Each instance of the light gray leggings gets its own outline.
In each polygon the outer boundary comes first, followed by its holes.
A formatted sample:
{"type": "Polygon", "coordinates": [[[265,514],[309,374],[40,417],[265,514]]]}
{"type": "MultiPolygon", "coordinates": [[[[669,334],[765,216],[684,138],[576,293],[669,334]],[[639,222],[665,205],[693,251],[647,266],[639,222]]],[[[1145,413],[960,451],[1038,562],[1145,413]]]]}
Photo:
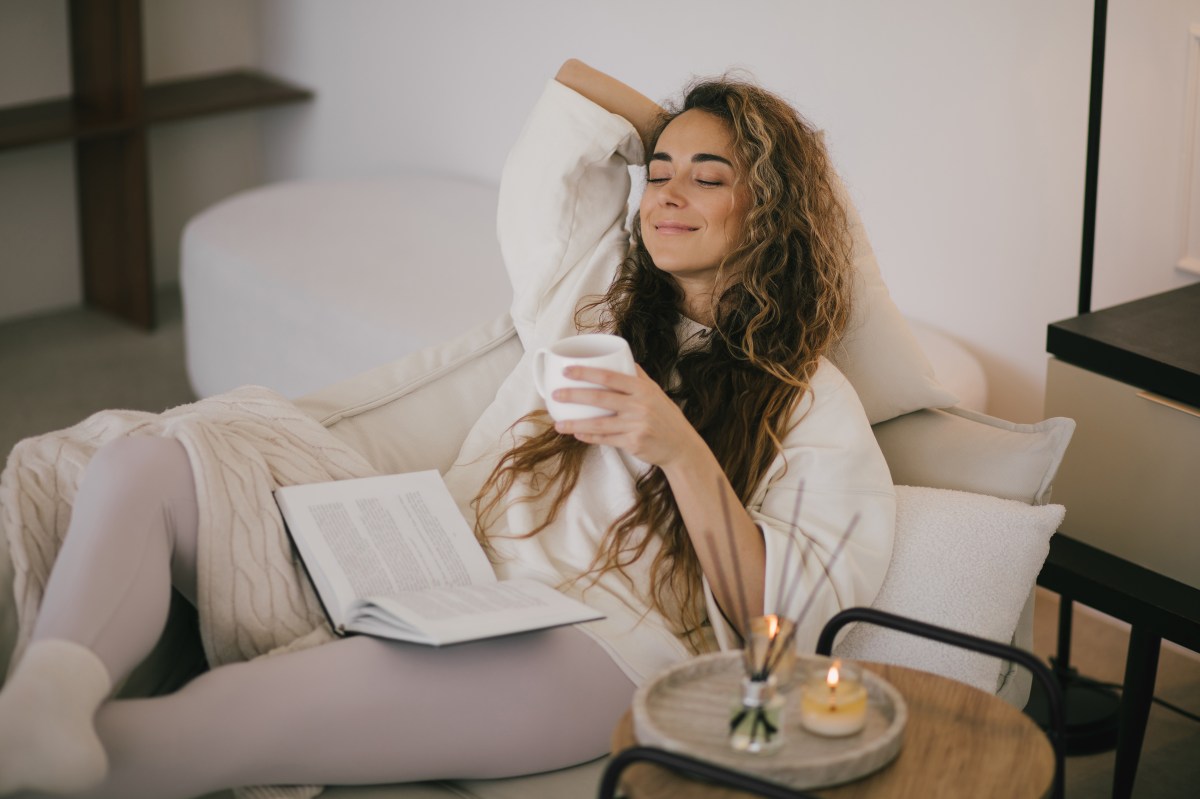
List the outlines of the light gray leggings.
{"type": "MultiPolygon", "coordinates": [[[[193,797],[236,785],[381,783],[439,778],[488,778],[560,768],[607,752],[610,733],[632,697],[634,686],[598,644],[575,628],[562,628],[438,649],[355,636],[296,653],[212,669],[169,697],[109,701],[97,713],[97,728],[111,762],[108,780],[89,797],[193,797]]],[[[76,498],[68,534],[49,581],[33,637],[75,640],[95,651],[118,682],[148,654],[165,626],[172,585],[194,600],[197,514],[193,478],[185,451],[175,440],[141,436],[118,440],[102,448],[88,466],[76,498]]]]}

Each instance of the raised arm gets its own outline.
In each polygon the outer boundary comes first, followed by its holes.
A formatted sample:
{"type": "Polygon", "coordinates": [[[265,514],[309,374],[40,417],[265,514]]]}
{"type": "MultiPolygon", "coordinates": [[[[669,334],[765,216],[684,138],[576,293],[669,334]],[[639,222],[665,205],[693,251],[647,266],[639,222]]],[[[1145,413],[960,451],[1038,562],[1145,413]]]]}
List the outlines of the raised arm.
{"type": "MultiPolygon", "coordinates": [[[[635,432],[626,440],[607,432],[598,438],[584,431],[624,424],[615,417],[557,424],[560,432],[572,433],[585,442],[618,446],[664,471],[705,575],[722,577],[709,581],[718,604],[726,614],[733,628],[742,635],[745,620],[763,613],[765,546],[761,532],[737,497],[711,450],[657,385],[642,373],[639,378],[591,372],[586,379],[627,395],[618,401],[610,390],[600,402],[594,397],[575,400],[608,407],[605,402],[649,403],[650,408],[630,414],[655,433],[647,438],[635,432]],[[725,522],[727,509],[737,557],[730,553],[725,522]],[[661,445],[656,452],[650,439],[661,445]],[[607,382],[614,377],[621,385],[607,382]],[[735,561],[740,570],[734,573],[735,561]]],[[[627,119],[637,131],[647,152],[651,147],[650,137],[663,110],[658,104],[622,82],[573,58],[564,63],[554,79],[606,110],[627,119]]],[[[577,389],[567,391],[585,394],[589,391],[577,389]]]]}
{"type": "MultiPolygon", "coordinates": [[[[564,66],[560,80],[549,79],[510,150],[501,176],[497,220],[498,237],[503,258],[513,284],[512,320],[526,349],[537,349],[576,331],[575,310],[581,297],[605,293],[628,248],[627,214],[631,180],[629,167],[642,165],[643,153],[638,129],[621,113],[614,113],[574,87],[586,75],[600,75],[580,64],[578,69],[564,66]]],[[[587,91],[598,92],[605,82],[597,79],[587,91]]],[[[622,105],[635,108],[640,104],[628,100],[631,90],[622,105]]]]}
{"type": "Polygon", "coordinates": [[[568,59],[560,68],[554,79],[572,89],[608,111],[624,117],[635,127],[647,152],[650,145],[649,137],[656,122],[663,110],[657,103],[626,84],[576,59],[568,59]]]}

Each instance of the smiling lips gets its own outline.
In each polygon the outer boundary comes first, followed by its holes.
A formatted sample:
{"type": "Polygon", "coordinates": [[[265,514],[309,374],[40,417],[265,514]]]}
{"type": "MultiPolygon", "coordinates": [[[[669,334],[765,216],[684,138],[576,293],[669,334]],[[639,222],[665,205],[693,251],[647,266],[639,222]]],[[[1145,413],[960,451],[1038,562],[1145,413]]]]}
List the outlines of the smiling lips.
{"type": "Polygon", "coordinates": [[[654,226],[656,231],[660,234],[665,235],[675,235],[693,232],[699,228],[672,221],[666,222],[656,223],[654,226]]]}

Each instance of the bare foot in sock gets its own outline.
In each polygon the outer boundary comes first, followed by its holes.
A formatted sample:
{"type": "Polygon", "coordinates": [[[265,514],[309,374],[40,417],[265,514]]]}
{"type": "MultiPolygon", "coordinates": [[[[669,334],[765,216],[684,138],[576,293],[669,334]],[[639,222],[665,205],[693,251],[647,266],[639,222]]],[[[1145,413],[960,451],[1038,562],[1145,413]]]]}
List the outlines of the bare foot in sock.
{"type": "Polygon", "coordinates": [[[111,691],[111,681],[106,668],[96,655],[82,645],[67,641],[52,639],[34,641],[0,693],[0,796],[26,789],[58,794],[77,792],[97,785],[107,774],[107,758],[94,726],[95,711],[111,691]]]}

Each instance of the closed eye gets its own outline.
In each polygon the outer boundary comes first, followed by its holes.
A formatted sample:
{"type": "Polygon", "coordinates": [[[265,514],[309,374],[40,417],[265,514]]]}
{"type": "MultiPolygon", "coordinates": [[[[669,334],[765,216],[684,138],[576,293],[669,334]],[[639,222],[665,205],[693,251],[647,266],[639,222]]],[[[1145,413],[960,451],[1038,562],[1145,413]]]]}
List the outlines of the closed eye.
{"type": "MultiPolygon", "coordinates": [[[[719,180],[710,180],[696,179],[696,183],[705,187],[718,187],[724,185],[724,182],[719,180]]],[[[669,181],[670,177],[647,177],[646,182],[650,184],[663,184],[669,181]]]]}

